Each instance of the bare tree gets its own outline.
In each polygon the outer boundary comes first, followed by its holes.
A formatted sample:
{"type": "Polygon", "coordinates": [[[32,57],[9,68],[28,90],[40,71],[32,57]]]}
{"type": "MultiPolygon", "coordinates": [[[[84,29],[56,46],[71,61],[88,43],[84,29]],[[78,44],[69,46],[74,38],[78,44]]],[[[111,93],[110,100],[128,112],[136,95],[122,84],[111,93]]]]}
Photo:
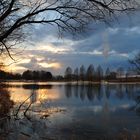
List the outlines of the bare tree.
{"type": "Polygon", "coordinates": [[[138,53],[134,58],[134,59],[128,61],[132,64],[132,66],[135,68],[133,70],[139,74],[140,74],[140,53],[138,53]]]}
{"type": "Polygon", "coordinates": [[[107,21],[108,17],[114,16],[119,13],[128,11],[132,11],[136,9],[138,4],[135,0],[1,0],[0,3],[0,53],[2,53],[7,52],[10,57],[12,58],[10,51],[10,49],[14,47],[17,43],[19,43],[25,39],[29,25],[38,24],[47,24],[56,25],[60,31],[78,32],[82,30],[92,18],[95,21],[107,21]]]}

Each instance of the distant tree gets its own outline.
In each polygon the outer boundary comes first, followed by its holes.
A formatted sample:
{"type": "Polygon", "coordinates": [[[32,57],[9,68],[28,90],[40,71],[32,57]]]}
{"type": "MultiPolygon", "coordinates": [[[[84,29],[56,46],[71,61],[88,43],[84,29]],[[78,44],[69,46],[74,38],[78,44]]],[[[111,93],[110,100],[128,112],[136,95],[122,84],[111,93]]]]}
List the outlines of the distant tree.
{"type": "Polygon", "coordinates": [[[0,79],[3,80],[19,80],[23,77],[20,76],[22,75],[18,73],[13,73],[7,72],[3,70],[0,70],[0,79]]]}
{"type": "Polygon", "coordinates": [[[107,68],[105,74],[105,78],[108,79],[110,78],[110,73],[111,73],[109,68],[107,68]]]}
{"type": "Polygon", "coordinates": [[[110,72],[109,80],[110,79],[116,79],[117,75],[117,73],[112,71],[113,72],[110,72]]]}
{"type": "Polygon", "coordinates": [[[67,67],[65,71],[65,79],[68,80],[72,80],[72,68],[71,67],[67,67]]]}
{"type": "Polygon", "coordinates": [[[63,81],[64,79],[64,77],[60,75],[56,75],[58,76],[53,77],[53,80],[59,81],[63,81]]]}
{"type": "Polygon", "coordinates": [[[4,70],[4,64],[2,63],[0,63],[0,70],[4,70]]]}
{"type": "Polygon", "coordinates": [[[124,75],[124,71],[123,67],[119,67],[117,70],[117,76],[120,77],[124,75]]]}
{"type": "Polygon", "coordinates": [[[96,76],[98,80],[101,80],[103,77],[103,70],[101,66],[99,65],[96,70],[96,76]]]}
{"type": "Polygon", "coordinates": [[[25,71],[24,71],[22,75],[22,78],[28,80],[32,80],[32,72],[29,70],[25,71]]]}
{"type": "Polygon", "coordinates": [[[32,79],[35,80],[39,80],[40,79],[39,75],[39,71],[32,71],[32,79]]]}
{"type": "Polygon", "coordinates": [[[4,67],[3,63],[0,63],[0,79],[4,79],[5,75],[5,73],[3,69],[4,69],[4,67]]]}
{"type": "Polygon", "coordinates": [[[85,76],[86,72],[84,65],[83,64],[80,68],[80,74],[79,72],[80,80],[84,81],[85,80],[85,76]]]}
{"type": "Polygon", "coordinates": [[[72,76],[74,76],[74,80],[78,81],[79,77],[79,71],[77,67],[74,71],[74,75],[72,76]]]}
{"type": "Polygon", "coordinates": [[[138,74],[138,73],[134,68],[130,67],[129,67],[126,72],[126,76],[130,76],[138,74]]]}
{"type": "Polygon", "coordinates": [[[42,70],[43,71],[39,71],[39,77],[41,80],[45,80],[46,76],[45,78],[45,74],[46,72],[42,70]]]}
{"type": "Polygon", "coordinates": [[[94,67],[92,64],[90,64],[87,70],[86,77],[87,80],[89,81],[93,81],[94,75],[95,74],[94,67]]]}
{"type": "Polygon", "coordinates": [[[140,74],[140,52],[131,60],[129,60],[130,64],[132,64],[133,68],[134,66],[133,71],[134,71],[138,74],[140,74]]]}
{"type": "Polygon", "coordinates": [[[52,80],[53,77],[51,72],[46,72],[45,75],[45,80],[50,81],[48,80],[52,80]]]}
{"type": "Polygon", "coordinates": [[[20,80],[22,76],[20,75],[22,74],[17,73],[15,74],[13,74],[13,79],[20,80]]]}
{"type": "Polygon", "coordinates": [[[23,72],[22,77],[23,79],[30,80],[46,80],[44,81],[52,80],[53,76],[52,76],[51,72],[41,71],[34,71],[26,70],[28,71],[23,72]]]}
{"type": "Polygon", "coordinates": [[[6,79],[7,75],[6,72],[5,72],[2,70],[0,70],[0,79],[6,79]]]}

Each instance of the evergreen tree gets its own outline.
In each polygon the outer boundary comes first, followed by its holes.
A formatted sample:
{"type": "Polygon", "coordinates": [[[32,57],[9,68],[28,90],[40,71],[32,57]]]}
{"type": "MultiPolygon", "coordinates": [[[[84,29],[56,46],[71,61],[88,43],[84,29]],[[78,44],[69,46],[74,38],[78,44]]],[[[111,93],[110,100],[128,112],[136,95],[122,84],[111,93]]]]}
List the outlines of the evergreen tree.
{"type": "Polygon", "coordinates": [[[68,80],[72,80],[72,68],[71,67],[67,67],[65,71],[65,79],[68,80]]]}
{"type": "Polygon", "coordinates": [[[95,75],[94,66],[91,64],[90,64],[87,70],[86,77],[87,80],[89,81],[93,81],[94,73],[95,75]]]}
{"type": "Polygon", "coordinates": [[[85,79],[85,75],[86,71],[84,66],[83,64],[80,68],[80,80],[84,81],[85,79]]]}

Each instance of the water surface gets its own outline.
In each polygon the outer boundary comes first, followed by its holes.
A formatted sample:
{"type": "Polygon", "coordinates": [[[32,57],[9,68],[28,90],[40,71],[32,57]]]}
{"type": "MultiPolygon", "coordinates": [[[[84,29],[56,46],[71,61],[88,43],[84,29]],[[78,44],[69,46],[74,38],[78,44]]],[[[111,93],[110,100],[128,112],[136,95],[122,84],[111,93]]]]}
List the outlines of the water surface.
{"type": "Polygon", "coordinates": [[[0,92],[0,106],[1,110],[0,117],[3,118],[8,116],[2,114],[8,114],[9,118],[8,120],[2,119],[0,121],[0,133],[1,138],[13,140],[17,139],[46,139],[75,140],[89,139],[94,140],[99,139],[116,139],[123,138],[127,135],[130,139],[132,137],[139,138],[140,124],[139,108],[140,86],[139,84],[111,84],[107,85],[101,84],[102,85],[97,84],[93,85],[87,84],[80,84],[78,85],[75,83],[70,84],[66,83],[24,83],[13,82],[8,84],[7,86],[2,86],[0,92]],[[17,109],[19,111],[17,117],[10,117],[17,113],[17,109]],[[20,108],[18,107],[23,104],[20,108]]]}

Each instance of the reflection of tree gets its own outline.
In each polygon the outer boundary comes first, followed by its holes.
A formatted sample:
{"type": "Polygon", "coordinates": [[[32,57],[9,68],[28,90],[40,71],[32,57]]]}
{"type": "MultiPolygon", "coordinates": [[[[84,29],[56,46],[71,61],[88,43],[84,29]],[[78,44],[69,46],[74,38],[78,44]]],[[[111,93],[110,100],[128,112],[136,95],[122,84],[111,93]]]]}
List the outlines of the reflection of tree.
{"type": "Polygon", "coordinates": [[[110,89],[109,85],[106,85],[105,90],[106,97],[109,99],[110,95],[110,89]]]}
{"type": "Polygon", "coordinates": [[[100,101],[103,97],[104,94],[108,100],[109,99],[111,95],[111,93],[115,93],[116,97],[116,98],[120,99],[124,99],[122,98],[127,97],[129,99],[135,99],[137,94],[138,93],[139,93],[138,87],[133,85],[121,85],[123,84],[115,85],[105,85],[97,84],[95,85],[91,84],[85,85],[87,84],[82,84],[76,85],[78,84],[72,85],[73,84],[69,84],[65,85],[65,94],[67,98],[69,98],[73,96],[76,98],[80,98],[82,101],[85,100],[85,96],[89,101],[93,101],[95,96],[96,97],[98,97],[96,98],[100,101]],[[72,94],[73,93],[75,94],[72,94]]]}
{"type": "Polygon", "coordinates": [[[124,98],[124,94],[123,85],[121,84],[120,83],[117,87],[116,92],[117,90],[116,95],[119,99],[123,99],[124,98]]]}
{"type": "Polygon", "coordinates": [[[85,93],[86,95],[85,90],[85,85],[83,83],[80,87],[80,99],[83,101],[85,98],[85,93]]]}
{"type": "Polygon", "coordinates": [[[70,98],[72,95],[72,85],[70,84],[66,84],[65,87],[65,93],[67,98],[70,98]]]}
{"type": "Polygon", "coordinates": [[[93,86],[94,85],[88,85],[87,88],[87,98],[91,101],[94,99],[93,86]]]}
{"type": "Polygon", "coordinates": [[[95,86],[94,90],[96,91],[98,100],[101,100],[103,96],[103,93],[101,89],[102,89],[102,88],[101,84],[99,84],[95,86]]]}
{"type": "Polygon", "coordinates": [[[73,87],[73,91],[76,98],[78,97],[78,87],[80,86],[76,85],[73,87]]]}
{"type": "Polygon", "coordinates": [[[33,83],[35,84],[25,84],[21,86],[25,89],[31,89],[32,91],[32,89],[36,90],[41,89],[51,89],[52,87],[52,85],[41,85],[37,84],[33,83]]]}
{"type": "Polygon", "coordinates": [[[128,85],[130,84],[126,85],[126,92],[127,96],[129,99],[133,98],[135,90],[134,92],[134,85],[128,85]]]}

